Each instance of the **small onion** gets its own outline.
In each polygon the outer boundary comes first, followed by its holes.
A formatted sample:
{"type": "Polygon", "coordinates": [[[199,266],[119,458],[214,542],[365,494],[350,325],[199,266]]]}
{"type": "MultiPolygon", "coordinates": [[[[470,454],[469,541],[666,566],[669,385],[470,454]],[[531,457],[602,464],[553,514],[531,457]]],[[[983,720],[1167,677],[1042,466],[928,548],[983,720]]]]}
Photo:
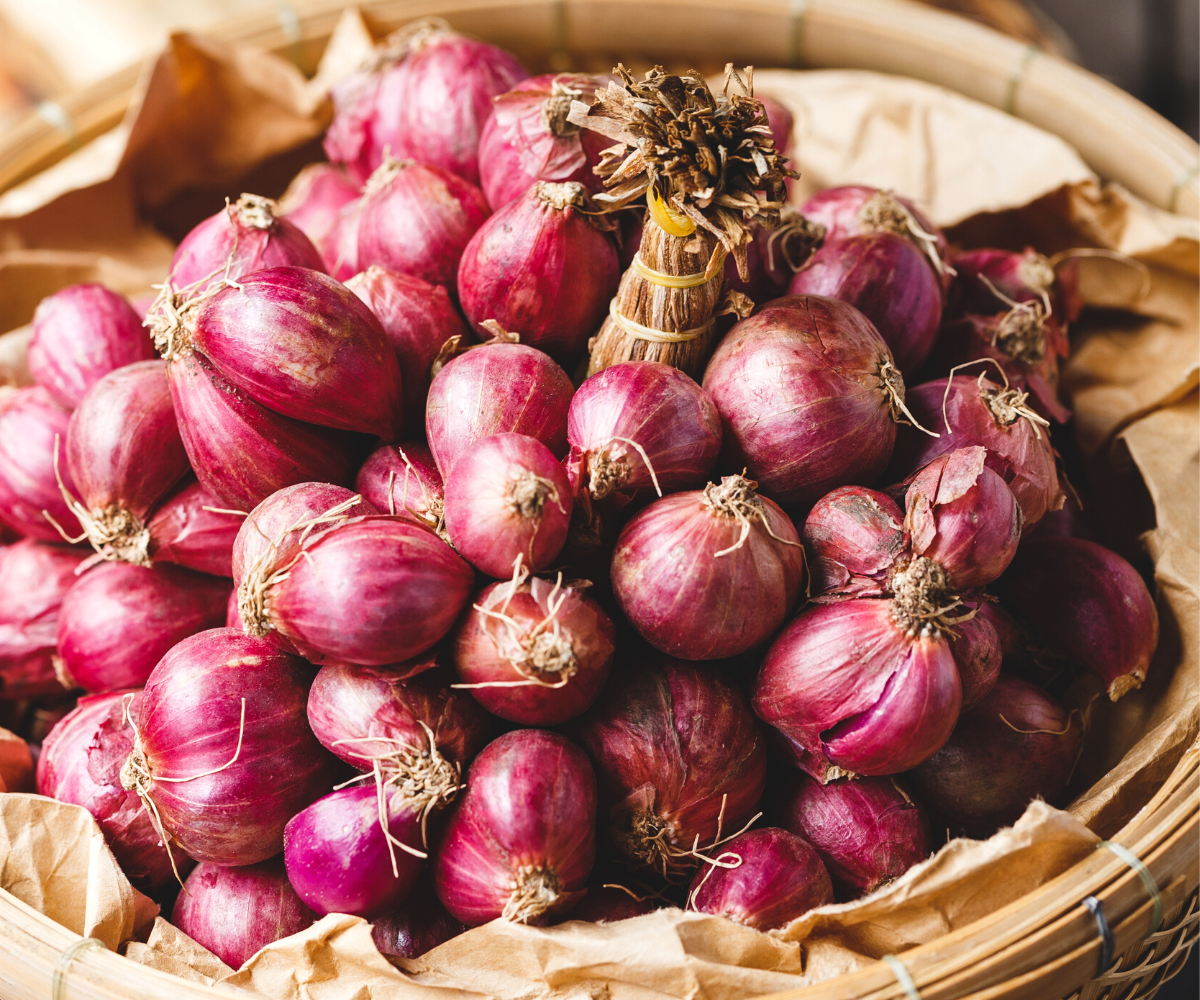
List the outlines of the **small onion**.
{"type": "Polygon", "coordinates": [[[427,882],[423,881],[397,909],[374,921],[371,930],[373,942],[378,951],[389,960],[417,958],[441,944],[462,933],[466,928],[446,911],[427,882]]]}
{"type": "Polygon", "coordinates": [[[1059,324],[1075,321],[1083,304],[1075,287],[1074,267],[1067,266],[1057,267],[1048,259],[1030,247],[1019,253],[995,248],[979,248],[956,253],[950,260],[958,276],[951,287],[948,315],[957,316],[967,313],[992,314],[1003,311],[1011,305],[1005,299],[1021,303],[1037,302],[1049,306],[1049,317],[1059,324]]]}
{"type": "Polygon", "coordinates": [[[329,229],[317,244],[328,274],[338,280],[344,282],[361,271],[358,262],[358,233],[362,215],[363,199],[361,195],[339,209],[329,229]]]}
{"type": "Polygon", "coordinates": [[[601,923],[610,923],[647,914],[658,908],[653,898],[642,898],[613,885],[591,885],[586,896],[571,912],[571,919],[601,923]]]}
{"type": "Polygon", "coordinates": [[[361,186],[343,167],[327,163],[313,163],[304,167],[293,179],[278,204],[279,211],[286,220],[296,226],[319,248],[332,228],[340,210],[359,197],[361,186]]]}
{"type": "Polygon", "coordinates": [[[83,532],[79,521],[63,495],[63,487],[73,496],[77,493],[64,453],[70,413],[55,402],[45,388],[35,386],[11,390],[0,390],[0,522],[19,534],[46,542],[59,541],[65,536],[73,538],[83,532]]]}
{"type": "Polygon", "coordinates": [[[886,494],[858,486],[842,486],[828,493],[812,507],[802,530],[814,596],[881,596],[886,592],[888,575],[896,560],[909,550],[910,539],[904,525],[904,516],[897,504],[886,494]]]}
{"type": "Polygon", "coordinates": [[[584,752],[560,735],[534,728],[507,733],[490,744],[476,759],[469,772],[466,793],[450,819],[436,856],[434,883],[439,899],[454,917],[470,927],[498,918],[526,924],[545,924],[563,918],[584,893],[595,855],[596,790],[594,773],[584,752]]]}
{"type": "Polygon", "coordinates": [[[983,600],[978,603],[976,618],[987,620],[995,632],[1002,655],[1006,659],[1019,655],[1025,643],[1025,637],[1020,626],[995,600],[983,600]]]}
{"type": "MultiPolygon", "coordinates": [[[[994,686],[1000,674],[1003,657],[1001,642],[991,619],[977,610],[975,616],[956,623],[949,638],[951,651],[959,670],[962,692],[962,712],[977,704],[994,686]]],[[[989,601],[980,601],[980,607],[990,607],[989,601]]]]}
{"type": "Polygon", "coordinates": [[[355,487],[365,500],[382,513],[392,514],[435,532],[444,540],[448,540],[444,525],[444,488],[442,479],[429,448],[421,441],[408,440],[397,444],[381,446],[368,457],[358,472],[355,487]]]}
{"type": "Polygon", "coordinates": [[[172,563],[217,576],[228,577],[232,575],[232,546],[244,520],[234,512],[221,512],[222,502],[199,482],[192,480],[184,483],[159,505],[149,522],[149,554],[155,563],[172,563]]]}

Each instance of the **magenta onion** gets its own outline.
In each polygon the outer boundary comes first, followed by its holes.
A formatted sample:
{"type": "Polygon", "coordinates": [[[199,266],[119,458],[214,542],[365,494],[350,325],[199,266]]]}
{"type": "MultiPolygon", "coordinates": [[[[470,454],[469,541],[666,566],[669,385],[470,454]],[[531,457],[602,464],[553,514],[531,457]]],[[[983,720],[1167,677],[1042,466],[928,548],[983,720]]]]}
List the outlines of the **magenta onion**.
{"type": "Polygon", "coordinates": [[[451,817],[437,853],[434,874],[436,893],[447,910],[465,925],[474,926],[498,918],[526,924],[545,924],[563,918],[584,893],[595,855],[596,790],[594,773],[584,752],[560,735],[533,728],[506,733],[488,746],[471,765],[465,795],[451,817]]]}
{"type": "Polygon", "coordinates": [[[627,494],[655,490],[661,493],[696,488],[704,483],[719,454],[722,430],[719,414],[709,395],[685,374],[670,365],[649,361],[629,361],[610,366],[583,382],[572,398],[568,413],[567,437],[571,448],[568,465],[594,499],[601,500],[615,492],[627,494]]]}
{"type": "Polygon", "coordinates": [[[904,525],[904,516],[897,504],[886,494],[858,486],[842,486],[825,495],[810,510],[803,529],[803,539],[812,580],[811,590],[814,596],[882,596],[886,591],[889,572],[898,558],[908,551],[910,540],[904,525]]]}
{"type": "Polygon", "coordinates": [[[589,203],[585,188],[580,183],[537,181],[524,195],[501,208],[479,228],[464,249],[458,268],[457,290],[465,315],[481,331],[483,320],[494,320],[506,329],[518,331],[524,343],[545,351],[563,363],[572,362],[585,352],[588,339],[597,330],[617,289],[620,273],[617,252],[611,238],[599,229],[598,216],[588,215],[589,203]]]}
{"type": "Polygon", "coordinates": [[[558,458],[567,453],[566,433],[568,408],[574,389],[566,373],[547,354],[522,344],[498,342],[472,349],[449,361],[434,377],[429,393],[425,422],[428,444],[444,479],[460,456],[474,441],[502,432],[525,434],[542,442],[558,458]]]}
{"type": "Polygon", "coordinates": [[[872,893],[897,878],[930,854],[930,825],[925,810],[891,777],[866,777],[822,783],[801,772],[790,773],[779,804],[780,824],[813,846],[828,870],[839,900],[846,901],[872,893]]]}
{"type": "Polygon", "coordinates": [[[65,595],[59,615],[57,648],[64,676],[89,692],[100,692],[143,685],[161,658],[179,641],[198,632],[224,626],[230,587],[229,581],[169,565],[146,567],[117,562],[105,564],[85,573],[65,595]]]}
{"type": "Polygon", "coordinates": [[[1066,786],[1078,756],[1082,738],[1082,726],[1040,687],[1015,677],[1002,675],[990,693],[970,712],[964,714],[948,743],[909,775],[919,794],[940,824],[975,837],[989,837],[997,828],[1014,823],[1035,797],[1056,803],[1066,786]]]}
{"type": "Polygon", "coordinates": [[[325,235],[317,243],[328,274],[338,280],[344,282],[361,271],[358,262],[358,233],[362,215],[363,199],[362,194],[339,210],[325,235]]]}
{"type": "Polygon", "coordinates": [[[457,551],[483,573],[496,578],[508,578],[518,571],[529,572],[546,569],[560,553],[567,536],[573,503],[570,482],[565,469],[542,442],[522,434],[501,433],[476,441],[461,453],[445,483],[445,526],[457,551]]]}
{"type": "Polygon", "coordinates": [[[470,239],[490,214],[484,195],[475,185],[444,169],[410,160],[388,160],[370,177],[358,208],[356,262],[360,270],[375,265],[454,290],[459,262],[470,239]]]}
{"type": "Polygon", "coordinates": [[[1048,308],[1048,318],[1061,325],[1075,321],[1083,304],[1075,288],[1074,268],[1066,265],[1057,271],[1051,260],[1029,247],[1019,253],[995,248],[979,248],[957,253],[950,259],[958,276],[951,287],[948,315],[956,317],[965,313],[994,314],[1012,307],[1005,299],[1021,303],[1039,302],[1048,308]]]}
{"type": "Polygon", "coordinates": [[[289,881],[303,901],[319,915],[336,912],[372,919],[400,905],[412,891],[422,871],[421,860],[427,855],[420,849],[422,826],[420,811],[399,792],[377,790],[375,786],[353,786],[332,792],[293,816],[284,830],[284,856],[289,881]],[[387,835],[383,827],[386,816],[387,835]]]}
{"type": "MultiPolygon", "coordinates": [[[[135,792],[124,789],[119,773],[133,746],[134,732],[127,719],[136,719],[142,704],[141,690],[86,696],[56,724],[43,742],[37,768],[37,793],[85,808],[95,818],[123,872],[137,888],[145,892],[159,892],[174,880],[171,863],[152,819],[135,792]]],[[[192,862],[175,847],[173,853],[176,867],[185,875],[192,862]]]]}
{"type": "Polygon", "coordinates": [[[795,603],[804,580],[803,550],[794,525],[775,503],[755,493],[755,483],[740,476],[726,476],[719,486],[710,482],[703,490],[674,494],[658,500],[637,514],[621,532],[612,558],[611,579],[614,593],[624,613],[641,635],[660,651],[694,661],[729,657],[755,647],[777,629],[795,603]]]}
{"type": "Polygon", "coordinates": [[[301,932],[313,923],[317,916],[303,902],[290,884],[281,859],[277,857],[256,864],[231,868],[206,863],[198,866],[188,878],[176,900],[171,920],[178,928],[234,969],[238,969],[263,947],[285,937],[301,932]]]}
{"type": "Polygon", "coordinates": [[[661,658],[625,668],[607,685],[595,707],[568,730],[585,746],[596,767],[600,785],[601,825],[616,856],[627,863],[651,866],[665,876],[690,871],[699,861],[693,851],[710,852],[751,820],[764,788],[767,762],[765,742],[745,696],[717,669],[661,658]]]}
{"type": "Polygon", "coordinates": [[[624,889],[615,885],[593,885],[588,888],[586,897],[571,911],[571,919],[602,923],[609,923],[647,914],[658,908],[655,899],[639,897],[624,889]]]}
{"type": "Polygon", "coordinates": [[[244,632],[244,623],[241,618],[238,608],[238,593],[236,587],[230,592],[226,607],[225,627],[244,632]]]}
{"type": "Polygon", "coordinates": [[[136,312],[124,297],[98,284],[81,284],[71,286],[43,299],[38,305],[32,324],[33,334],[28,347],[28,364],[31,376],[62,406],[74,409],[94,383],[109,372],[135,362],[155,358],[153,345],[136,312]]]}
{"type": "Polygon", "coordinates": [[[298,227],[318,249],[333,227],[340,211],[359,197],[361,186],[342,166],[326,163],[313,163],[304,167],[293,179],[278,204],[279,213],[290,223],[298,227]]]}
{"type": "Polygon", "coordinates": [[[441,475],[429,449],[423,442],[410,440],[391,445],[383,445],[371,454],[359,469],[355,484],[357,491],[380,512],[394,515],[435,532],[444,540],[448,540],[444,525],[444,489],[441,475]]]}
{"type": "Polygon", "coordinates": [[[73,496],[76,492],[64,454],[70,413],[54,401],[45,388],[34,386],[0,392],[0,522],[19,534],[43,541],[60,541],[65,536],[73,538],[82,533],[79,521],[63,495],[63,486],[73,496]]]}
{"type": "Polygon", "coordinates": [[[980,601],[975,616],[956,622],[948,635],[952,654],[958,666],[962,690],[962,712],[966,711],[978,703],[994,686],[1000,674],[1003,657],[1003,649],[1001,640],[993,623],[995,619],[983,610],[996,607],[988,601],[980,601]]]}
{"type": "Polygon", "coordinates": [[[754,711],[783,735],[797,765],[823,782],[849,774],[886,775],[908,770],[934,754],[950,736],[961,707],[961,681],[948,641],[933,621],[923,618],[927,606],[937,610],[938,599],[912,595],[917,587],[900,587],[893,573],[892,590],[902,590],[907,600],[856,599],[804,609],[781,633],[761,666],[754,689],[754,711]]]}
{"type": "Polygon", "coordinates": [[[528,75],[515,57],[496,47],[453,32],[443,22],[421,21],[410,24],[384,41],[367,67],[340,83],[333,93],[336,114],[323,142],[327,156],[364,180],[389,156],[406,157],[437,166],[476,183],[479,177],[478,153],[480,133],[491,112],[493,98],[506,92],[528,75]]]}
{"type": "Polygon", "coordinates": [[[277,854],[283,847],[283,830],[288,820],[325,791],[333,781],[337,761],[319,745],[306,721],[306,702],[313,668],[267,641],[218,627],[182,640],[164,656],[147,680],[133,748],[121,771],[122,785],[137,792],[162,828],[194,859],[222,866],[255,864],[277,854]]]}
{"type": "Polygon", "coordinates": [[[1002,583],[1006,604],[1027,623],[1038,637],[1103,679],[1112,701],[1142,685],[1159,640],[1159,621],[1154,601],[1140,575],[1123,557],[1092,541],[1065,537],[1038,538],[1022,546],[1015,564],[1002,583]]]}
{"type": "Polygon", "coordinates": [[[466,336],[467,331],[445,288],[410,275],[396,273],[374,265],[345,283],[370,309],[379,321],[397,356],[400,368],[405,406],[405,424],[411,431],[423,426],[426,400],[432,375],[431,367],[449,338],[466,336]]]}
{"type": "Polygon", "coordinates": [[[213,575],[227,577],[232,576],[232,546],[244,519],[237,514],[222,510],[222,501],[199,482],[192,480],[184,483],[161,503],[149,521],[149,554],[154,562],[172,563],[213,575]]]}
{"type": "Polygon", "coordinates": [[[479,593],[459,625],[453,640],[453,661],[462,684],[487,711],[509,721],[536,726],[556,725],[578,716],[592,705],[607,679],[615,650],[616,635],[613,623],[600,606],[580,590],[534,578],[495,583],[479,593]]]}
{"type": "Polygon", "coordinates": [[[817,852],[804,839],[784,829],[768,827],[741,834],[724,844],[711,862],[706,863],[693,879],[689,896],[689,906],[696,911],[722,915],[737,923],[763,931],[781,928],[810,910],[835,901],[830,876],[817,852]]]}
{"type": "Polygon", "coordinates": [[[408,898],[397,909],[374,921],[371,930],[373,942],[380,953],[388,959],[414,959],[463,932],[466,928],[446,911],[427,882],[422,881],[408,898]]]}
{"type": "Polygon", "coordinates": [[[849,483],[869,484],[881,475],[890,457],[896,436],[896,418],[905,398],[903,380],[884,341],[869,321],[850,304],[817,296],[789,296],[772,302],[733,327],[716,349],[702,381],[716,404],[724,425],[724,448],[729,466],[746,465],[765,495],[783,504],[807,505],[837,486],[849,483]]]}

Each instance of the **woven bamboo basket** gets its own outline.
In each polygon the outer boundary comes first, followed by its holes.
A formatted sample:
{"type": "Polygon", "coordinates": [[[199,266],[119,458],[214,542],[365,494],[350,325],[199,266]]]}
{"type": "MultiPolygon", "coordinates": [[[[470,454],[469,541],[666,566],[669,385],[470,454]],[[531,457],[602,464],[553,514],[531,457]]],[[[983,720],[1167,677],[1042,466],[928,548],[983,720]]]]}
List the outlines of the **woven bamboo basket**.
{"type": "MultiPolygon", "coordinates": [[[[1199,147],[1186,136],[1126,93],[1079,68],[968,20],[896,0],[415,0],[383,0],[358,4],[375,30],[382,34],[421,16],[442,16],[457,29],[513,50],[534,73],[567,67],[609,69],[617,59],[717,71],[727,61],[769,67],[868,69],[923,79],[1017,115],[1071,143],[1100,177],[1118,182],[1157,208],[1192,216],[1200,212],[1199,147]],[[676,27],[669,35],[646,28],[669,21],[676,27]]],[[[1154,797],[1111,839],[1141,859],[1146,872],[1138,873],[1112,851],[1100,850],[1040,888],[977,922],[903,954],[903,966],[912,982],[902,984],[893,965],[881,961],[839,978],[770,1000],[959,1000],[1078,998],[1085,1000],[1147,999],[1182,966],[1200,931],[1200,741],[1187,751],[1154,797]],[[1085,899],[1100,902],[1110,931],[1107,941],[1085,899]],[[1116,959],[1097,977],[1102,955],[1116,959]],[[1157,887],[1157,900],[1148,892],[1147,878],[1157,887]]],[[[119,1000],[199,1000],[227,994],[138,965],[100,947],[74,953],[79,937],[0,889],[0,999],[5,1000],[119,1000]]],[[[0,139],[0,193],[54,165],[75,148],[117,126],[129,105],[140,70],[134,66],[63,100],[45,115],[31,118],[0,139]]],[[[315,0],[232,21],[211,33],[220,40],[274,51],[312,72],[345,4],[315,0]]]]}

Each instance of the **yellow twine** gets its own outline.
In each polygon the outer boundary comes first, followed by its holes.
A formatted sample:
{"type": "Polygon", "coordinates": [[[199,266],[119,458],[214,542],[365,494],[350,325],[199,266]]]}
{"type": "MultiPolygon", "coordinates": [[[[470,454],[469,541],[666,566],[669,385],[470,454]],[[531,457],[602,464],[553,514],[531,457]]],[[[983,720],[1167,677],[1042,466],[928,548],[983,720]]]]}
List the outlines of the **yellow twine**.
{"type": "Polygon", "coordinates": [[[638,323],[622,315],[618,310],[616,298],[610,301],[609,316],[622,330],[639,340],[661,343],[681,343],[693,340],[708,332],[716,321],[712,318],[702,326],[675,332],[657,330],[638,323]]]}
{"type": "Polygon", "coordinates": [[[706,284],[720,274],[720,269],[709,277],[704,271],[685,275],[672,275],[651,268],[642,261],[639,253],[633,257],[633,267],[636,273],[648,281],[662,287],[680,289],[696,287],[706,284]]]}

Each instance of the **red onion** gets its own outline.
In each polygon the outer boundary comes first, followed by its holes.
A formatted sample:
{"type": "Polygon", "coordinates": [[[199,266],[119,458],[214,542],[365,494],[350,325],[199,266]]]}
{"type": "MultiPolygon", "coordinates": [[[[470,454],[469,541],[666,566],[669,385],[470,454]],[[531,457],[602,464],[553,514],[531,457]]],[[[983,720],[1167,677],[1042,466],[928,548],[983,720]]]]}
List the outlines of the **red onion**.
{"type": "Polygon", "coordinates": [[[380,512],[394,515],[435,532],[445,541],[450,540],[444,528],[444,489],[442,479],[429,448],[423,442],[410,440],[380,447],[369,456],[358,472],[355,487],[362,496],[380,512]]]}
{"type": "Polygon", "coordinates": [[[235,629],[240,632],[244,631],[244,623],[241,618],[238,608],[238,593],[235,587],[230,593],[226,608],[225,627],[235,629]]]}
{"type": "Polygon", "coordinates": [[[327,273],[343,283],[360,271],[358,260],[358,233],[362,215],[363,199],[361,195],[339,210],[325,235],[317,243],[327,273]]]}
{"type": "Polygon", "coordinates": [[[201,863],[190,875],[176,900],[171,920],[182,931],[234,969],[238,969],[263,947],[285,937],[301,932],[314,922],[316,915],[304,904],[290,884],[281,859],[277,857],[252,865],[230,868],[201,863]]]}
{"type": "Polygon", "coordinates": [[[147,527],[150,535],[149,554],[154,562],[174,563],[192,569],[218,576],[231,577],[232,545],[244,520],[234,512],[222,512],[222,501],[196,480],[184,483],[162,502],[153,515],[147,527]]]}
{"type": "Polygon", "coordinates": [[[474,442],[499,432],[522,433],[543,442],[557,458],[567,453],[566,431],[568,408],[574,389],[566,373],[545,353],[521,344],[499,342],[474,348],[448,362],[434,377],[429,393],[425,424],[429,447],[444,479],[465,449],[474,442]]]}
{"type": "Polygon", "coordinates": [[[434,881],[438,896],[450,914],[471,927],[498,918],[526,924],[544,924],[563,918],[584,893],[595,855],[596,790],[594,774],[585,754],[565,737],[541,730],[531,729],[509,732],[491,743],[472,763],[464,797],[452,816],[435,858],[434,881]]]}
{"type": "Polygon", "coordinates": [[[459,262],[467,243],[491,213],[482,192],[473,184],[444,169],[410,160],[388,160],[371,176],[364,189],[358,218],[357,263],[360,269],[376,265],[454,289],[459,262]]]}
{"type": "Polygon", "coordinates": [[[406,427],[416,429],[423,425],[426,400],[431,379],[431,367],[449,338],[466,336],[467,331],[445,288],[439,285],[433,285],[411,275],[395,273],[380,267],[373,266],[348,280],[346,284],[370,309],[378,319],[397,356],[402,378],[406,427]]]}
{"type": "Polygon", "coordinates": [[[570,482],[565,469],[542,442],[522,434],[504,433],[477,440],[462,452],[446,481],[445,498],[446,528],[457,551],[483,573],[496,578],[510,577],[518,570],[529,572],[547,568],[558,556],[566,540],[573,502],[570,482]]]}
{"type": "Polygon", "coordinates": [[[835,901],[830,876],[817,852],[802,838],[781,828],[763,828],[742,834],[723,845],[721,850],[693,879],[689,896],[689,906],[697,911],[722,915],[737,923],[763,931],[781,928],[810,910],[835,901]]]}
{"type": "Polygon", "coordinates": [[[962,711],[964,712],[978,703],[994,686],[1000,674],[1003,656],[1001,641],[991,619],[981,610],[993,606],[987,601],[981,601],[974,617],[956,623],[948,634],[951,651],[958,666],[962,690],[962,711]]]}
{"type": "Polygon", "coordinates": [[[658,650],[690,660],[719,659],[747,651],[769,637],[780,626],[795,603],[804,580],[803,550],[794,525],[773,501],[755,494],[755,483],[740,476],[726,476],[719,486],[710,482],[703,490],[674,494],[652,503],[627,524],[618,539],[611,564],[611,579],[616,599],[634,627],[658,650]]]}
{"type": "Polygon", "coordinates": [[[580,183],[594,193],[603,190],[602,180],[592,171],[611,140],[591,130],[582,130],[565,119],[573,99],[590,104],[597,90],[605,88],[611,77],[578,73],[546,74],[521,81],[510,91],[493,99],[493,111],[484,124],[479,145],[480,184],[494,211],[522,196],[537,181],[580,183]]]}
{"type": "Polygon", "coordinates": [[[270,199],[251,194],[242,194],[238,200],[194,227],[179,245],[172,260],[170,283],[174,288],[201,291],[217,277],[238,280],[259,270],[291,265],[321,271],[324,267],[320,254],[299,226],[280,215],[280,205],[270,199]]]}
{"type": "Polygon", "coordinates": [[[779,807],[781,825],[813,845],[831,876],[838,898],[844,901],[868,895],[897,878],[930,854],[930,826],[925,811],[892,777],[841,779],[824,784],[801,772],[789,774],[779,807]]]}
{"type": "Polygon", "coordinates": [[[904,525],[904,515],[889,495],[858,486],[842,486],[828,493],[812,507],[804,526],[803,537],[814,595],[863,596],[882,596],[886,591],[889,572],[898,558],[908,551],[910,540],[904,525]]]}
{"type": "Polygon", "coordinates": [[[184,639],[164,656],[147,681],[133,748],[121,771],[122,785],[137,792],[158,823],[193,859],[221,866],[248,865],[267,859],[282,850],[284,826],[295,813],[316,799],[332,782],[337,761],[320,746],[308,726],[305,711],[312,667],[263,640],[224,629],[213,629],[184,639]]]}
{"type": "Polygon", "coordinates": [[[304,167],[293,179],[279,201],[278,208],[283,217],[302,231],[318,249],[333,227],[339,211],[359,197],[361,185],[341,166],[325,163],[313,163],[304,167]]]}
{"type": "Polygon", "coordinates": [[[148,514],[190,468],[177,423],[163,361],[143,361],[111,372],[95,383],[69,421],[66,440],[66,460],[80,500],[70,502],[88,540],[104,558],[124,560],[139,565],[150,565],[148,514]]]}
{"type": "Polygon", "coordinates": [[[746,465],[765,493],[779,503],[803,505],[848,482],[867,484],[878,478],[888,463],[896,436],[896,422],[905,399],[904,382],[888,348],[871,323],[851,305],[819,296],[791,296],[774,301],[734,326],[717,347],[702,380],[722,416],[727,465],[746,465]]]}
{"type": "Polygon", "coordinates": [[[1015,677],[1002,675],[990,693],[969,713],[964,714],[959,725],[943,748],[911,773],[911,781],[939,824],[975,837],[988,837],[1000,827],[1014,823],[1035,797],[1056,803],[1066,786],[1078,756],[1082,737],[1082,726],[1040,687],[1015,677]]]}
{"type": "Polygon", "coordinates": [[[136,312],[124,297],[98,284],[81,284],[68,287],[42,300],[38,306],[32,323],[33,333],[28,349],[29,374],[62,406],[74,409],[97,380],[109,372],[129,364],[155,358],[153,346],[136,312]]]}
{"type": "MultiPolygon", "coordinates": [[[[140,690],[81,697],[77,706],[58,722],[43,741],[37,767],[37,793],[85,808],[96,820],[123,872],[140,891],[158,893],[174,880],[171,863],[157,829],[135,792],[123,788],[120,771],[133,746],[134,734],[127,718],[136,718],[141,709],[142,695],[140,690]]],[[[175,866],[185,875],[193,862],[174,847],[175,866]]]]}
{"type": "MultiPolygon", "coordinates": [[[[19,534],[43,541],[60,541],[65,536],[74,537],[82,532],[79,522],[64,498],[56,476],[56,440],[61,453],[65,446],[70,413],[55,403],[45,388],[35,386],[0,392],[0,521],[19,534]]],[[[65,488],[74,496],[76,489],[64,456],[60,453],[57,470],[65,488]]]]}
{"type": "Polygon", "coordinates": [[[1011,308],[1004,298],[1020,303],[1037,302],[1048,307],[1048,315],[1057,323],[1064,324],[1075,320],[1082,305],[1075,292],[1074,284],[1067,269],[1057,273],[1052,261],[1029,247],[1020,253],[994,248],[979,248],[957,253],[950,259],[958,276],[952,285],[948,313],[956,317],[966,313],[993,314],[1011,308]]]}
{"type": "Polygon", "coordinates": [[[612,240],[599,228],[599,216],[588,215],[589,200],[582,184],[537,181],[524,195],[501,208],[479,228],[464,249],[458,269],[457,290],[465,315],[480,331],[482,320],[494,320],[504,328],[519,331],[523,342],[545,351],[561,362],[569,364],[585,352],[588,339],[597,330],[617,289],[620,273],[617,252],[612,240]]]}
{"type": "Polygon", "coordinates": [[[423,881],[401,906],[390,913],[374,921],[371,929],[373,942],[380,953],[388,959],[415,959],[463,932],[466,928],[446,911],[429,885],[423,881]]]}
{"type": "Polygon", "coordinates": [[[571,911],[571,919],[601,923],[609,923],[647,914],[658,908],[653,898],[642,898],[614,885],[594,885],[588,888],[586,897],[571,911]]]}
{"type": "Polygon", "coordinates": [[[65,677],[91,693],[142,686],[162,657],[181,640],[196,633],[224,625],[230,588],[229,581],[167,564],[150,568],[122,563],[109,563],[88,571],[65,595],[59,615],[57,650],[65,677]]]}
{"type": "Polygon", "coordinates": [[[1027,622],[1037,636],[1105,681],[1109,696],[1113,700],[1142,685],[1159,640],[1159,623],[1154,601],[1140,575],[1124,558],[1094,542],[1076,538],[1053,537],[1033,540],[1023,546],[1013,567],[1003,580],[1003,593],[1008,605],[1027,622]]]}
{"type": "Polygon", "coordinates": [[[408,157],[438,166],[478,184],[478,154],[480,133],[491,112],[493,98],[508,91],[528,75],[515,57],[497,47],[457,34],[439,20],[424,20],[407,25],[377,48],[375,59],[368,67],[344,81],[334,91],[335,116],[325,138],[325,150],[331,161],[343,163],[363,181],[388,156],[408,157]]]}
{"type": "Polygon", "coordinates": [[[780,101],[768,95],[761,93],[756,93],[757,99],[761,102],[774,142],[776,149],[782,152],[790,148],[794,121],[792,114],[780,101]]]}
{"type": "Polygon", "coordinates": [[[995,631],[1002,655],[1006,659],[1017,656],[1020,652],[1025,640],[1020,627],[1012,617],[994,600],[986,600],[978,602],[977,618],[986,620],[995,631]]]}
{"type": "Polygon", "coordinates": [[[379,790],[374,786],[355,786],[332,792],[293,816],[284,831],[284,855],[288,878],[302,900],[319,915],[337,912],[373,919],[400,905],[412,891],[422,871],[421,861],[427,854],[420,849],[422,825],[421,814],[401,793],[379,790]]]}
{"type": "Polygon", "coordinates": [[[751,820],[765,785],[767,747],[745,696],[717,669],[662,658],[628,666],[606,687],[595,707],[569,730],[588,749],[600,781],[601,823],[614,853],[625,862],[651,866],[666,876],[686,872],[700,862],[694,851],[709,852],[751,820]]]}
{"type": "Polygon", "coordinates": [[[807,608],[784,629],[764,659],[754,688],[754,711],[784,736],[798,765],[823,782],[850,774],[886,775],[908,770],[934,754],[948,738],[960,711],[962,682],[947,639],[938,631],[936,619],[924,617],[939,609],[940,601],[915,593],[918,587],[898,585],[894,573],[891,588],[899,594],[892,600],[857,599],[807,608]]]}
{"type": "Polygon", "coordinates": [[[716,461],[722,434],[719,414],[709,395],[679,369],[653,361],[629,361],[610,366],[585,381],[572,398],[568,414],[567,435],[571,448],[568,464],[581,477],[592,499],[601,500],[615,492],[625,493],[693,489],[703,484],[716,461]]]}
{"type": "Polygon", "coordinates": [[[598,604],[580,590],[534,578],[492,584],[478,595],[454,635],[453,660],[462,684],[491,713],[509,721],[536,726],[556,725],[578,716],[592,705],[607,679],[615,650],[616,634],[612,621],[598,604]]]}
{"type": "Polygon", "coordinates": [[[1042,419],[1026,405],[1024,395],[1014,390],[1004,389],[983,377],[956,376],[920,384],[908,392],[907,407],[919,423],[941,434],[936,439],[909,427],[901,427],[887,478],[898,482],[945,452],[977,444],[987,449],[986,465],[1004,479],[1021,507],[1026,532],[1046,513],[1061,506],[1064,498],[1058,482],[1054,452],[1042,419]]]}

